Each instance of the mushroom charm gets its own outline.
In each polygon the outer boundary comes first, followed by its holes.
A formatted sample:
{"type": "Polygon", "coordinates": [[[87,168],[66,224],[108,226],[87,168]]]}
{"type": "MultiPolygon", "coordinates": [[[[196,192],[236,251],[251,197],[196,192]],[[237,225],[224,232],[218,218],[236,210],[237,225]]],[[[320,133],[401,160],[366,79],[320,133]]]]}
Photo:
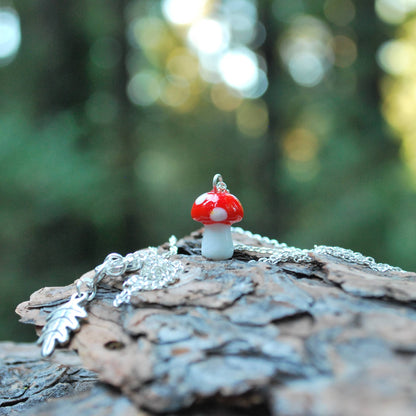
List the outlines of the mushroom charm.
{"type": "Polygon", "coordinates": [[[194,220],[203,223],[205,227],[202,241],[201,250],[203,256],[209,259],[216,260],[224,260],[232,257],[234,249],[231,233],[231,224],[241,221],[244,215],[243,208],[240,202],[234,195],[230,194],[220,174],[216,174],[213,179],[213,187],[212,191],[200,195],[195,201],[191,211],[191,215],[194,220]]]}

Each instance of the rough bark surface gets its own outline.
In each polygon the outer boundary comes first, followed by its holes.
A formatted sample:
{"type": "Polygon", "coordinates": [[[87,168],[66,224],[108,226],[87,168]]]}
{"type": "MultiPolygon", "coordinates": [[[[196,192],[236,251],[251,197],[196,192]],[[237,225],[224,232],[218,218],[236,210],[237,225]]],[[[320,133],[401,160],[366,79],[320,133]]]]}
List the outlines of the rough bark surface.
{"type": "MultiPolygon", "coordinates": [[[[236,414],[337,416],[348,415],[414,415],[416,407],[416,273],[378,273],[363,267],[342,262],[330,257],[315,256],[312,263],[271,265],[249,261],[258,258],[251,253],[239,251],[228,261],[209,261],[198,255],[200,232],[178,241],[180,249],[176,259],[183,263],[184,269],[178,282],[167,289],[140,293],[132,298],[131,305],[114,308],[112,302],[122,283],[121,279],[103,281],[96,297],[88,306],[88,317],[68,345],[69,349],[76,350],[84,367],[96,373],[101,381],[117,389],[121,394],[102,386],[85,393],[82,400],[70,399],[60,400],[53,406],[79,405],[101,396],[100,403],[120,402],[129,411],[144,414],[166,413],[182,415],[231,415],[236,414]]],[[[62,288],[45,288],[33,294],[29,301],[18,306],[17,311],[23,322],[42,327],[48,314],[58,305],[68,299],[75,289],[75,284],[62,288]]],[[[258,241],[236,234],[234,239],[248,244],[259,245],[258,241]]],[[[57,365],[53,359],[36,362],[43,365],[57,365]]],[[[114,414],[103,410],[95,415],[114,414]]]]}
{"type": "MultiPolygon", "coordinates": [[[[41,403],[49,399],[62,397],[83,392],[88,392],[97,381],[97,375],[83,368],[77,355],[72,352],[59,351],[49,360],[41,360],[39,354],[41,350],[33,344],[18,344],[10,342],[0,342],[0,415],[22,415],[24,411],[36,408],[41,403]]],[[[35,414],[30,410],[29,414],[35,414]]]]}

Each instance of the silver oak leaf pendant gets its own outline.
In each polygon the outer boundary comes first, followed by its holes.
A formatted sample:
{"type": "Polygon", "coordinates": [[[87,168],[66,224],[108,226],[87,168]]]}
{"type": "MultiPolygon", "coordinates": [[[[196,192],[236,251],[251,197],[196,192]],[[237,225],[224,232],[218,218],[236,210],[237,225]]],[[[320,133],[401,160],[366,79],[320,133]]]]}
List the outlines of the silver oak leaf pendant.
{"type": "Polygon", "coordinates": [[[42,344],[41,350],[41,354],[44,358],[50,356],[53,352],[57,343],[62,344],[66,343],[70,338],[71,332],[78,330],[80,326],[80,320],[87,317],[87,312],[84,305],[87,301],[87,293],[85,292],[80,294],[76,293],[72,295],[70,300],[59,307],[48,316],[47,321],[37,342],[38,344],[42,344]]]}

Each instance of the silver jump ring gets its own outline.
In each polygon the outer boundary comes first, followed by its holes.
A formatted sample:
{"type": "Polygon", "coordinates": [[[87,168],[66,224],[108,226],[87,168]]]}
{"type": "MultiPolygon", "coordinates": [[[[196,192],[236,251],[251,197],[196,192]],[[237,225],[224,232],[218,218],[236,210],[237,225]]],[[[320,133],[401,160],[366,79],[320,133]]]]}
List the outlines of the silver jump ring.
{"type": "Polygon", "coordinates": [[[213,178],[213,187],[215,191],[223,192],[227,190],[227,186],[223,180],[222,175],[220,174],[216,174],[213,178]]]}
{"type": "Polygon", "coordinates": [[[221,174],[217,173],[213,178],[213,188],[216,188],[218,183],[221,182],[223,182],[223,179],[221,174]]]}

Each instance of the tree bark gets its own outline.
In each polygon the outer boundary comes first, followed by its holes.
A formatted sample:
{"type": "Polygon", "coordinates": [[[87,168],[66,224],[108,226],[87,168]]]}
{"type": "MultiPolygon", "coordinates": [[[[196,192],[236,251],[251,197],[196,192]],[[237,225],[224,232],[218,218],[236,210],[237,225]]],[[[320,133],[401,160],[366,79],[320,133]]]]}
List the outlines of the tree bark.
{"type": "MultiPolygon", "coordinates": [[[[99,396],[102,403],[108,403],[107,410],[98,410],[94,415],[115,414],[111,402],[119,402],[134,414],[217,415],[358,415],[413,415],[416,392],[413,380],[416,369],[416,273],[380,273],[330,257],[313,255],[313,262],[304,264],[286,263],[274,265],[258,262],[248,263],[259,258],[251,252],[236,251],[232,260],[224,261],[209,261],[197,254],[201,236],[199,232],[179,240],[179,254],[174,258],[183,263],[184,269],[177,283],[165,289],[139,293],[131,298],[131,305],[114,308],[111,302],[122,286],[122,279],[104,280],[99,288],[97,296],[88,306],[88,316],[67,347],[77,351],[83,366],[96,374],[103,384],[82,395],[83,399],[67,398],[59,400],[59,412],[75,407],[79,416],[90,414],[81,406],[99,396]]],[[[46,288],[34,293],[29,301],[18,306],[17,311],[24,322],[42,327],[48,314],[75,291],[74,284],[64,288],[46,288]]],[[[259,244],[248,237],[234,234],[234,239],[249,244],[259,244]]],[[[44,415],[53,414],[51,403],[43,406],[44,415]]],[[[51,360],[38,360],[44,365],[55,361],[55,354],[51,360]]]]}
{"type": "Polygon", "coordinates": [[[79,358],[73,351],[59,351],[49,360],[40,360],[39,349],[35,344],[24,343],[18,344],[10,342],[0,342],[0,415],[21,415],[30,408],[29,414],[34,414],[32,409],[36,408],[42,403],[50,399],[87,392],[97,383],[97,375],[83,368],[79,358]]]}

